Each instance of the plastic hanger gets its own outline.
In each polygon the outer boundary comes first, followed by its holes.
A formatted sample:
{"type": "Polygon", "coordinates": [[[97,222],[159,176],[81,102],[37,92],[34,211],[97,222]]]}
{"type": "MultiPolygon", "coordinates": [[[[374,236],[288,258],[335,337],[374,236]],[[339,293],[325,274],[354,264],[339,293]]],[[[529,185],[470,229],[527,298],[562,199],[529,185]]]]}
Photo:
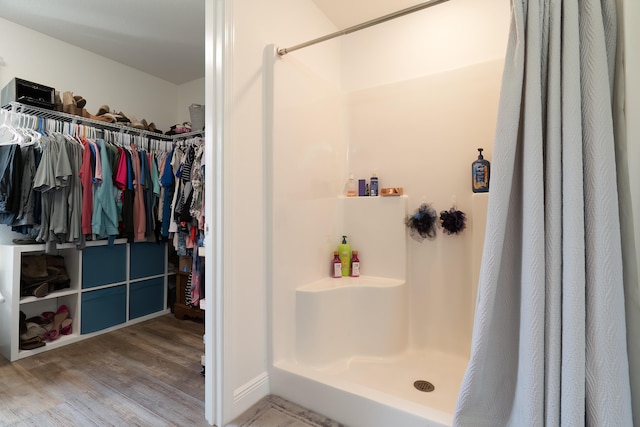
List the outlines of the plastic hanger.
{"type": "Polygon", "coordinates": [[[23,137],[18,131],[13,123],[15,119],[15,113],[11,112],[7,112],[5,116],[2,124],[0,124],[0,145],[9,145],[21,143],[23,141],[23,137]]]}

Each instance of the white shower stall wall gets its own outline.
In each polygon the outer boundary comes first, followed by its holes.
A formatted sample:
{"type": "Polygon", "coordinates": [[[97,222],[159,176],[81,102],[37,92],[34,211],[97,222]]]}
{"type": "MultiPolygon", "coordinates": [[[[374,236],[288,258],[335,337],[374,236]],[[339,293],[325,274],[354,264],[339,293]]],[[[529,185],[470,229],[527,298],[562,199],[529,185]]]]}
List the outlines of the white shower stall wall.
{"type": "Polygon", "coordinates": [[[487,196],[471,193],[471,165],[480,146],[490,161],[508,23],[508,2],[486,1],[489,12],[468,1],[455,1],[352,35],[278,58],[271,46],[265,55],[264,72],[269,188],[268,248],[270,261],[269,298],[271,359],[269,373],[270,391],[353,426],[422,425],[449,425],[469,353],[477,272],[482,245],[487,196]],[[396,274],[360,240],[359,234],[348,231],[354,224],[366,227],[368,235],[382,235],[382,224],[375,224],[374,208],[364,203],[387,202],[386,198],[345,199],[342,195],[349,174],[367,180],[376,171],[382,187],[404,187],[404,212],[394,225],[403,229],[404,244],[393,243],[387,235],[374,245],[394,255],[407,249],[402,273],[396,274]],[[419,242],[409,238],[403,220],[423,203],[429,203],[438,213],[454,206],[467,214],[467,227],[460,235],[445,235],[440,228],[435,239],[419,242]],[[390,279],[385,283],[329,279],[332,256],[343,234],[350,235],[349,243],[360,252],[363,275],[390,279]],[[351,220],[341,206],[352,201],[366,206],[351,220]],[[412,386],[417,379],[434,382],[435,392],[421,393],[412,386]],[[403,39],[402,49],[391,52],[383,47],[387,41],[403,39]],[[505,18],[501,28],[494,22],[498,8],[505,18]]]}
{"type": "MultiPolygon", "coordinates": [[[[490,152],[502,61],[493,61],[434,75],[345,94],[308,71],[293,56],[276,60],[274,71],[273,164],[273,256],[272,309],[273,369],[270,375],[274,392],[314,408],[314,395],[329,386],[331,396],[341,392],[354,393],[385,408],[396,417],[415,416],[445,425],[449,423],[469,352],[478,265],[487,195],[472,195],[470,169],[479,145],[490,152]],[[374,205],[349,218],[341,208],[342,203],[386,202],[383,197],[352,199],[340,197],[348,171],[353,170],[357,179],[367,177],[376,169],[382,186],[404,187],[407,215],[427,201],[438,212],[454,205],[468,215],[467,228],[461,234],[449,236],[438,230],[435,240],[407,241],[405,273],[383,271],[384,257],[369,256],[357,233],[349,241],[353,248],[360,250],[363,273],[406,280],[394,293],[379,299],[375,285],[366,290],[329,280],[332,252],[353,225],[367,226],[369,234],[385,236],[375,244],[391,254],[402,252],[402,246],[382,234],[383,224],[375,224],[374,205]],[[287,91],[293,84],[298,94],[306,94],[303,104],[283,106],[276,101],[293,96],[287,91]],[[418,392],[412,385],[417,379],[432,381],[437,389],[431,393],[418,392]],[[357,338],[388,344],[385,349],[361,342],[357,338]],[[306,383],[299,389],[291,386],[306,377],[316,383],[306,383]],[[357,324],[369,324],[370,330],[357,329],[357,324]]],[[[337,417],[357,426],[357,421],[337,410],[337,417]]],[[[406,232],[404,216],[399,214],[395,224],[406,232]]],[[[326,412],[325,406],[314,409],[326,412]]]]}

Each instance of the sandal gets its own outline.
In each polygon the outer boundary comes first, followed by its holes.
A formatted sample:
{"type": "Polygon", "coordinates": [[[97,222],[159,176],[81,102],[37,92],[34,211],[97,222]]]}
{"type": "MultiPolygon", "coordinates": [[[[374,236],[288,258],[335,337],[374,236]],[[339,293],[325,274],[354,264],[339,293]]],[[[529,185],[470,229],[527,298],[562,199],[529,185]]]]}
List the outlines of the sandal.
{"type": "Polygon", "coordinates": [[[72,319],[70,318],[66,318],[68,319],[63,320],[60,327],[60,331],[59,331],[61,335],[70,335],[72,332],[72,319]]]}
{"type": "Polygon", "coordinates": [[[68,318],[69,314],[68,309],[66,305],[61,305],[53,317],[53,321],[50,329],[46,333],[44,338],[48,341],[52,341],[56,340],[59,336],[63,321],[68,318]]]}

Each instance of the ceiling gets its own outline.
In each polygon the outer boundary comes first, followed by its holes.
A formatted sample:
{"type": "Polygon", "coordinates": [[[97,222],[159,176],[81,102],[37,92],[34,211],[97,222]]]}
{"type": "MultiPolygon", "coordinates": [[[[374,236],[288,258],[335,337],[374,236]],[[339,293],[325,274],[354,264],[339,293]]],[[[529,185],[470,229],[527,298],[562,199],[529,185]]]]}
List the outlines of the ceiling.
{"type": "Polygon", "coordinates": [[[339,29],[344,29],[357,24],[376,18],[422,3],[427,0],[322,0],[312,0],[339,29]]]}
{"type": "MultiPolygon", "coordinates": [[[[110,0],[106,1],[92,0],[0,0],[0,17],[26,27],[176,84],[180,84],[204,77],[205,11],[205,0],[110,0]]],[[[342,29],[421,2],[413,0],[313,0],[317,5],[337,27],[342,29]]]]}

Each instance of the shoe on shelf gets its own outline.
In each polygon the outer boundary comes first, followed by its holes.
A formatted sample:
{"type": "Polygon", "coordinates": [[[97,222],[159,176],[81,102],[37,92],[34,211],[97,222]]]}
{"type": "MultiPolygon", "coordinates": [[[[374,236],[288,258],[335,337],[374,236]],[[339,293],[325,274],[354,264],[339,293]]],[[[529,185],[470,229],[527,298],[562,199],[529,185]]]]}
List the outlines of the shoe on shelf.
{"type": "Polygon", "coordinates": [[[110,113],[109,112],[105,113],[98,116],[101,117],[108,118],[111,122],[112,123],[118,123],[120,116],[114,113],[110,113]]]}
{"type": "Polygon", "coordinates": [[[72,332],[72,319],[70,318],[65,318],[61,323],[60,328],[60,332],[59,330],[60,335],[70,335],[72,332]]]}
{"type": "Polygon", "coordinates": [[[139,121],[133,122],[131,123],[131,127],[141,130],[148,130],[148,125],[145,119],[142,119],[142,120],[138,122],[139,121]]]}
{"type": "Polygon", "coordinates": [[[76,112],[77,107],[76,102],[73,96],[73,92],[67,91],[63,93],[62,103],[63,101],[63,112],[68,114],[77,115],[77,110],[76,112]]]}
{"type": "Polygon", "coordinates": [[[49,283],[48,281],[40,284],[40,285],[33,289],[32,294],[34,296],[38,298],[46,297],[49,293],[49,283]]]}
{"type": "Polygon", "coordinates": [[[110,112],[110,109],[108,105],[102,105],[99,109],[97,115],[98,116],[100,116],[110,112]]]}
{"type": "Polygon", "coordinates": [[[86,109],[87,108],[82,108],[81,113],[82,117],[87,118],[93,120],[101,121],[107,123],[113,123],[113,122],[112,118],[101,115],[95,116],[89,113],[86,109]]]}
{"type": "Polygon", "coordinates": [[[32,350],[41,347],[45,346],[45,343],[42,338],[38,337],[35,337],[28,340],[20,340],[19,347],[20,350],[32,350]]]}
{"type": "Polygon", "coordinates": [[[129,115],[125,115],[122,111],[117,113],[113,113],[116,119],[116,123],[122,125],[126,126],[130,126],[132,122],[132,121],[129,115]]]}
{"type": "Polygon", "coordinates": [[[148,125],[148,129],[149,131],[161,134],[164,133],[161,130],[157,129],[155,124],[156,123],[152,122],[148,125]]]}
{"type": "Polygon", "coordinates": [[[62,324],[69,316],[69,311],[67,305],[61,305],[53,316],[53,320],[50,328],[46,333],[44,337],[47,341],[52,341],[56,340],[59,336],[61,331],[62,324]]]}
{"type": "Polygon", "coordinates": [[[52,313],[50,317],[45,317],[46,312],[42,314],[44,315],[38,316],[34,316],[26,319],[27,324],[28,323],[35,323],[41,326],[46,326],[50,324],[51,323],[53,312],[48,313],[52,313]]]}
{"type": "Polygon", "coordinates": [[[22,341],[28,341],[36,337],[42,339],[48,331],[44,327],[36,323],[26,322],[27,331],[19,335],[22,341]]]}
{"type": "Polygon", "coordinates": [[[84,108],[86,104],[86,100],[81,96],[75,96],[73,97],[76,103],[76,107],[79,109],[80,109],[84,108]]]}
{"type": "Polygon", "coordinates": [[[12,239],[13,243],[17,245],[26,245],[37,244],[41,242],[37,242],[35,239],[31,238],[15,238],[17,239],[12,239]]]}
{"type": "Polygon", "coordinates": [[[41,298],[48,295],[50,290],[49,287],[49,282],[46,280],[44,280],[39,282],[27,284],[21,284],[21,296],[34,296],[38,298],[41,298]]]}

